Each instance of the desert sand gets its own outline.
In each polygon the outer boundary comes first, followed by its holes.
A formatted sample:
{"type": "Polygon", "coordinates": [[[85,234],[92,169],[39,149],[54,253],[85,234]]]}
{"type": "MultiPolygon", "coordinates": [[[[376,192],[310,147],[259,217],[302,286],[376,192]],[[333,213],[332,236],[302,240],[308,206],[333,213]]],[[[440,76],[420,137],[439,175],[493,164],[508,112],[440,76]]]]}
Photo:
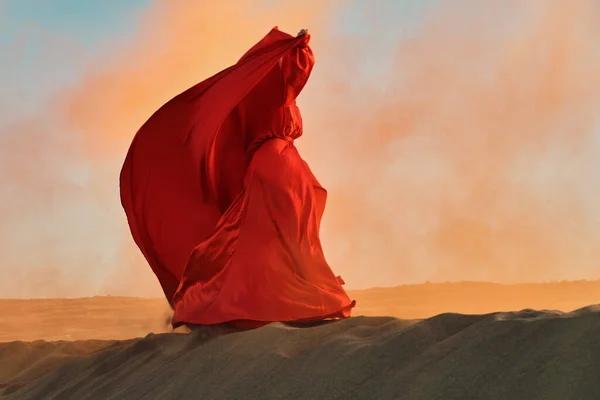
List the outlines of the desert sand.
{"type": "Polygon", "coordinates": [[[0,300],[0,399],[174,399],[178,398],[229,399],[331,399],[600,399],[600,306],[600,280],[545,284],[502,285],[485,283],[426,284],[350,292],[359,303],[354,318],[308,328],[296,328],[281,324],[273,324],[257,330],[218,336],[211,330],[169,332],[166,322],[170,311],[164,300],[108,297],[78,299],[0,300]]]}

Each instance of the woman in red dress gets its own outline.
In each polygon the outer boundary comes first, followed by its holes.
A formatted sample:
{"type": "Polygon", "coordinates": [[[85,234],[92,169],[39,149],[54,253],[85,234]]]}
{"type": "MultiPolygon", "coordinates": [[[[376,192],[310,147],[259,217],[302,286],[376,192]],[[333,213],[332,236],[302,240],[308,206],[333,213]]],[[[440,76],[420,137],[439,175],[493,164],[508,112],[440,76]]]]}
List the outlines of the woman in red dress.
{"type": "Polygon", "coordinates": [[[121,174],[121,197],[133,236],[158,278],[174,310],[173,324],[213,325],[226,323],[238,327],[257,327],[270,322],[306,322],[348,317],[354,305],[342,287],[343,281],[332,272],[324,257],[319,237],[320,222],[325,207],[326,193],[294,146],[294,140],[302,135],[302,120],[295,100],[307,82],[314,64],[313,54],[308,44],[310,37],[304,29],[295,39],[275,28],[243,56],[238,63],[176,97],[164,106],[141,128],[133,142],[121,174]]]}

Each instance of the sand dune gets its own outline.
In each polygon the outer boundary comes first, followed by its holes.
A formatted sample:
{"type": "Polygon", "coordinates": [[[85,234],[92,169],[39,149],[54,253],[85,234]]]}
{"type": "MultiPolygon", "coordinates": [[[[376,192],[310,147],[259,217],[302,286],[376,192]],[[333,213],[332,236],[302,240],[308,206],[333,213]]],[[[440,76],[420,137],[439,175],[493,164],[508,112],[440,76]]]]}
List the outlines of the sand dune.
{"type": "Polygon", "coordinates": [[[600,399],[600,306],[580,307],[585,304],[600,303],[600,282],[581,281],[554,284],[502,285],[481,283],[429,284],[351,292],[359,302],[358,314],[369,315],[309,328],[294,328],[278,323],[257,330],[220,336],[208,329],[190,333],[149,333],[166,332],[167,307],[164,300],[111,297],[43,300],[0,300],[0,371],[0,399],[175,399],[179,398],[234,399],[272,398],[291,399],[549,399],[600,399]],[[529,310],[534,307],[548,310],[561,309],[573,312],[529,310]],[[524,310],[517,312],[492,312],[488,310],[524,310]]]}
{"type": "Polygon", "coordinates": [[[600,329],[600,307],[591,307],[571,313],[526,311],[472,316],[455,314],[444,314],[422,321],[401,320],[390,317],[359,317],[311,328],[291,328],[277,323],[254,331],[214,336],[203,330],[189,334],[162,334],[118,342],[15,342],[0,345],[0,375],[4,384],[3,397],[10,399],[137,399],[141,398],[162,399],[192,398],[213,399],[510,399],[600,399],[600,346],[598,340],[600,329]],[[21,372],[15,373],[15,364],[21,365],[21,372]]]}

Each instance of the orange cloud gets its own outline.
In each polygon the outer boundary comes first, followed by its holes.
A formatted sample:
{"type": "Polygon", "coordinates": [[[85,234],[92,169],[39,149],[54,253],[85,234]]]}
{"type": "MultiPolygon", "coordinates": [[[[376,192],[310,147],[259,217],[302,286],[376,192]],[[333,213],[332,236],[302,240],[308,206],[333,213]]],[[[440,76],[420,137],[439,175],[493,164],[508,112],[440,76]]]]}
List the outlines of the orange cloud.
{"type": "Polygon", "coordinates": [[[99,55],[82,80],[53,99],[44,114],[13,127],[0,137],[0,177],[8,183],[0,190],[1,213],[0,248],[12,261],[0,272],[20,279],[20,287],[11,280],[1,280],[0,291],[6,295],[59,296],[103,293],[145,295],[161,295],[153,276],[130,238],[118,198],[118,172],[133,134],[155,109],[176,94],[234,61],[273,25],[292,32],[307,26],[311,30],[317,59],[315,73],[300,100],[305,119],[305,135],[297,145],[330,193],[323,229],[324,246],[330,262],[352,288],[430,280],[484,280],[517,281],[597,277],[599,206],[593,200],[599,193],[600,181],[593,167],[598,150],[591,145],[599,126],[596,117],[600,99],[598,6],[592,1],[552,2],[460,2],[431,11],[409,38],[390,39],[377,24],[375,5],[368,9],[372,29],[348,39],[327,26],[338,16],[344,2],[288,1],[257,7],[254,1],[221,2],[156,0],[144,16],[137,35],[99,55]],[[388,62],[373,51],[384,40],[396,40],[395,56],[378,71],[381,77],[365,79],[363,65],[388,62]],[[34,221],[54,221],[52,228],[41,232],[34,221]],[[30,254],[21,261],[21,251],[29,246],[30,254]]]}

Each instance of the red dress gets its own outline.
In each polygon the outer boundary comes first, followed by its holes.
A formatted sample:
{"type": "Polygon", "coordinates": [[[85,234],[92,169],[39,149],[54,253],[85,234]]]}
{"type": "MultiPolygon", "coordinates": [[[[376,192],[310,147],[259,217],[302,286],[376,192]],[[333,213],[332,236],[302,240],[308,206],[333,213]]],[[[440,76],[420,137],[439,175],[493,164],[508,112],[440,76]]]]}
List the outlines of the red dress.
{"type": "Polygon", "coordinates": [[[314,63],[308,36],[294,38],[275,29],[256,45],[235,65],[179,95],[157,111],[135,136],[121,174],[121,196],[133,237],[156,274],[174,310],[173,325],[231,323],[242,326],[255,326],[274,321],[307,321],[349,317],[354,304],[343,289],[341,278],[336,277],[325,260],[319,237],[319,228],[326,201],[326,191],[318,182],[294,146],[294,140],[302,134],[302,120],[295,100],[307,81],[314,63]]]}

